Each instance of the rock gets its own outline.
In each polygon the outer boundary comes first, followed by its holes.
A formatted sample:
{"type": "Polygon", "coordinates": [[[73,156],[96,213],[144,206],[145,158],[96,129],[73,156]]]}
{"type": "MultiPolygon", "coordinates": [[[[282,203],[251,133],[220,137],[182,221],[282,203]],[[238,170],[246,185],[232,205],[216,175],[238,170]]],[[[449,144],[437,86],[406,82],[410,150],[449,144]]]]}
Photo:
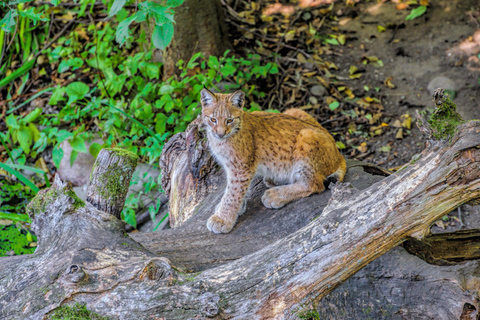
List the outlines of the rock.
{"type": "MultiPolygon", "coordinates": [[[[57,170],[57,172],[63,180],[69,180],[73,185],[78,186],[82,186],[88,183],[90,174],[94,163],[95,159],[90,153],[79,153],[73,165],[74,166],[70,166],[70,157],[72,152],[72,148],[69,143],[69,142],[65,140],[61,143],[60,147],[63,151],[64,155],[57,170]]],[[[85,142],[86,147],[88,151],[88,149],[92,143],[96,143],[103,144],[103,141],[99,139],[95,139],[90,142],[85,142]]]]}
{"type": "Polygon", "coordinates": [[[460,86],[457,84],[451,79],[445,76],[437,76],[431,80],[427,87],[429,93],[431,97],[437,88],[441,88],[452,92],[455,92],[460,89],[460,86]]]}
{"type": "Polygon", "coordinates": [[[326,88],[321,85],[316,85],[310,88],[310,90],[311,94],[318,97],[322,97],[326,95],[327,93],[327,92],[326,88]]]}
{"type": "Polygon", "coordinates": [[[75,187],[73,187],[73,190],[78,197],[84,201],[86,201],[87,194],[87,190],[88,184],[86,184],[81,186],[75,187]]]}

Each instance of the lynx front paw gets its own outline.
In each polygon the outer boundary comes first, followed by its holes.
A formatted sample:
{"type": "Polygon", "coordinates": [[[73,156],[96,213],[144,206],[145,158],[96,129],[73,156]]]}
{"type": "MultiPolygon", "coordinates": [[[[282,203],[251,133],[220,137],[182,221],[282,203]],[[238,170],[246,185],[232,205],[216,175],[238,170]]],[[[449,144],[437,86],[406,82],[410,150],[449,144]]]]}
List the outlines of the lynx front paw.
{"type": "Polygon", "coordinates": [[[289,202],[282,196],[281,196],[279,192],[274,188],[272,189],[266,190],[263,196],[262,197],[262,202],[266,208],[277,209],[281,208],[287,204],[289,202]]]}
{"type": "Polygon", "coordinates": [[[231,231],[235,223],[235,220],[231,221],[228,221],[224,219],[217,215],[213,215],[208,219],[207,223],[207,227],[209,231],[216,233],[227,233],[231,231]]]}

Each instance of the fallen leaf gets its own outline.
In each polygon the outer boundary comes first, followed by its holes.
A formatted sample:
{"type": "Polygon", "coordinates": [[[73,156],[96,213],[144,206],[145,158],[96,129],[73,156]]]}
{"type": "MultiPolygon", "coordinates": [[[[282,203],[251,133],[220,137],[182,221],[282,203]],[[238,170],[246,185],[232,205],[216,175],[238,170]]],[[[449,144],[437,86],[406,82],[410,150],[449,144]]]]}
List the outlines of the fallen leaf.
{"type": "Polygon", "coordinates": [[[397,131],[396,135],[396,139],[403,139],[403,128],[401,128],[397,131]]]}
{"type": "Polygon", "coordinates": [[[409,114],[405,114],[400,117],[403,118],[402,126],[407,129],[411,129],[412,118],[411,117],[409,114]]]}
{"type": "Polygon", "coordinates": [[[307,63],[307,59],[305,57],[302,53],[298,53],[297,56],[297,60],[301,63],[307,63]]]}
{"type": "Polygon", "coordinates": [[[360,146],[358,148],[359,151],[363,153],[366,153],[368,149],[367,147],[367,143],[366,142],[362,142],[360,146]]]}
{"type": "Polygon", "coordinates": [[[402,126],[401,122],[399,122],[401,121],[397,119],[393,122],[392,126],[397,128],[401,128],[402,126]]]}
{"type": "Polygon", "coordinates": [[[387,30],[386,29],[386,28],[380,25],[377,25],[377,29],[379,33],[381,33],[387,30]]]}
{"type": "Polygon", "coordinates": [[[394,78],[392,77],[388,77],[384,82],[385,85],[390,88],[393,89],[395,88],[395,85],[390,81],[394,78]]]}
{"type": "Polygon", "coordinates": [[[391,146],[387,145],[383,146],[379,149],[379,151],[388,153],[389,152],[391,151],[391,146]]]}

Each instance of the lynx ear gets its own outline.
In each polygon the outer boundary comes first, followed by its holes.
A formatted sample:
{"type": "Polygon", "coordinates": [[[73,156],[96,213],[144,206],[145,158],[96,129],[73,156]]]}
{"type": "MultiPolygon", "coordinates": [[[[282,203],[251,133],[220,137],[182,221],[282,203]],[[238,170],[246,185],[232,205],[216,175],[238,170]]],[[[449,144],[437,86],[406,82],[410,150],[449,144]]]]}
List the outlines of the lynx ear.
{"type": "Polygon", "coordinates": [[[213,103],[217,101],[217,100],[214,94],[207,89],[205,87],[201,92],[201,101],[202,107],[208,107],[212,105],[213,103]]]}
{"type": "Polygon", "coordinates": [[[232,105],[236,107],[241,108],[244,106],[245,100],[245,94],[243,91],[239,90],[238,90],[232,94],[231,95],[229,99],[232,103],[232,105]]]}

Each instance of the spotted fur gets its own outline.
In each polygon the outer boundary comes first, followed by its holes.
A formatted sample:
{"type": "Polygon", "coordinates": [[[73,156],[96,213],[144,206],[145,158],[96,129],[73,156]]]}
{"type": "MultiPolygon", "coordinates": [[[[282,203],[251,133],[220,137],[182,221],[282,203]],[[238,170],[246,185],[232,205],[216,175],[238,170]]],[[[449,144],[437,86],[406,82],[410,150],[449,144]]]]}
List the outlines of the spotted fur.
{"type": "Polygon", "coordinates": [[[207,223],[207,228],[214,233],[227,233],[231,231],[238,217],[246,210],[245,197],[251,181],[255,175],[262,176],[268,189],[261,198],[265,207],[275,209],[280,208],[293,201],[325,190],[324,183],[327,178],[342,181],[346,172],[346,161],[337,148],[333,137],[310,115],[300,109],[290,109],[281,114],[262,112],[247,113],[242,110],[245,98],[244,94],[241,90],[231,94],[215,94],[205,89],[201,91],[202,119],[207,131],[207,137],[212,154],[223,167],[227,176],[227,187],[221,201],[207,223]]]}

